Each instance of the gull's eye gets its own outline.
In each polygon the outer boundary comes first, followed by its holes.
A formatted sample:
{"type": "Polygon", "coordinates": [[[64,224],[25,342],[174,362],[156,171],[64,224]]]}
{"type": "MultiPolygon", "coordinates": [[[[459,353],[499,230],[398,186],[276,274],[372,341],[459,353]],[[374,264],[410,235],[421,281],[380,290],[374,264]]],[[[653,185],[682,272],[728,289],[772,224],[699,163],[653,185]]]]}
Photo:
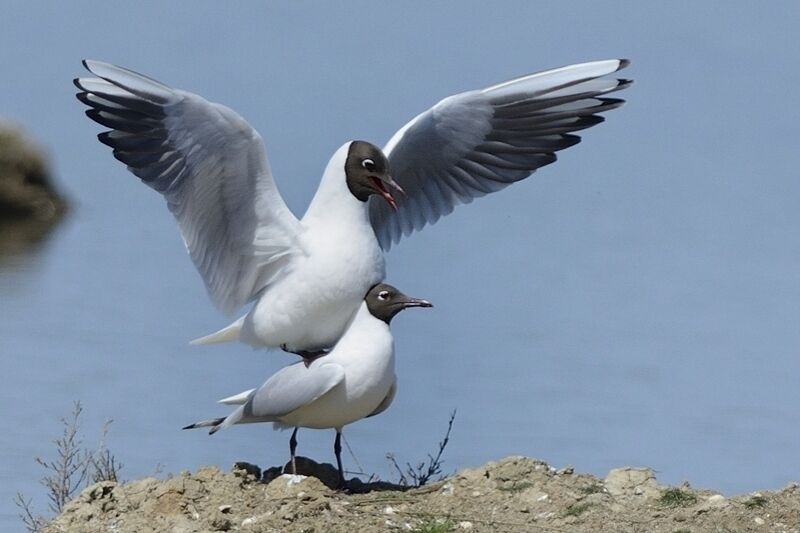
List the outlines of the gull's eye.
{"type": "Polygon", "coordinates": [[[373,160],[368,158],[361,161],[363,162],[361,163],[362,167],[369,171],[373,171],[375,168],[375,164],[373,160]]]}
{"type": "Polygon", "coordinates": [[[378,293],[378,299],[382,301],[389,299],[390,294],[388,293],[390,292],[385,290],[378,293]]]}

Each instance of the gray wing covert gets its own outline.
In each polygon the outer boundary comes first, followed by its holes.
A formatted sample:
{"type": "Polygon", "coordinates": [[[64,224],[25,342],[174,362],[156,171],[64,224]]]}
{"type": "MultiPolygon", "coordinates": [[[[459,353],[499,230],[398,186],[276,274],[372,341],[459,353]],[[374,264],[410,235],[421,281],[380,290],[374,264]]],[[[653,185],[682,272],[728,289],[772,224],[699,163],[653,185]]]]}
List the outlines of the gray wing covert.
{"type": "Polygon", "coordinates": [[[97,61],[84,61],[85,66],[97,78],[79,78],[74,81],[79,90],[78,99],[90,108],[86,113],[91,119],[111,129],[98,135],[99,140],[113,149],[113,155],[146,184],[163,195],[179,226],[190,256],[203,279],[211,299],[222,310],[229,313],[251,300],[274,280],[298,250],[296,238],[300,231],[299,223],[283,201],[273,179],[262,140],[256,131],[234,111],[188,92],[177,90],[130,70],[97,61]]]}
{"type": "Polygon", "coordinates": [[[408,195],[397,198],[398,208],[396,213],[383,202],[370,198],[370,219],[381,246],[387,250],[401,239],[448,214],[458,205],[469,203],[475,198],[497,191],[527,177],[537,169],[556,161],[556,152],[578,143],[582,139],[572,133],[598,124],[604,120],[600,113],[619,107],[625,101],[602,96],[626,88],[630,80],[602,78],[627,66],[628,60],[608,60],[570,66],[529,75],[481,90],[466,92],[446,98],[408,123],[396,133],[384,148],[394,178],[408,195]]]}
{"type": "Polygon", "coordinates": [[[258,389],[245,406],[245,415],[259,418],[280,417],[313,402],[342,382],[345,374],[342,366],[334,363],[327,363],[306,368],[302,362],[284,368],[274,375],[258,389]]]}

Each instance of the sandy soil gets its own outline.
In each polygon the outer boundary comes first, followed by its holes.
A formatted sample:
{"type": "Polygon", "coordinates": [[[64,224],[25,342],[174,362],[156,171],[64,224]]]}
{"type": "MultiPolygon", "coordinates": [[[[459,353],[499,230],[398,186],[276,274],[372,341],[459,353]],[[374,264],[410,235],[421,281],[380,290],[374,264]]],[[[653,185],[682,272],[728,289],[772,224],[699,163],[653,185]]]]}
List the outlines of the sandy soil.
{"type": "Polygon", "coordinates": [[[237,465],[229,474],[211,466],[163,480],[149,478],[124,484],[102,482],[86,488],[45,531],[49,532],[163,532],[186,533],[213,531],[275,532],[312,532],[411,531],[438,533],[449,531],[496,532],[540,531],[545,532],[739,532],[743,531],[800,532],[800,487],[796,483],[776,492],[755,493],[728,498],[712,491],[659,485],[650,469],[622,468],[612,470],[604,480],[567,469],[557,470],[538,460],[521,457],[511,457],[473,469],[465,470],[429,486],[407,489],[386,483],[363,484],[353,480],[350,494],[329,489],[336,476],[332,466],[303,459],[299,469],[313,476],[280,475],[276,467],[263,473],[253,465],[237,465]]]}

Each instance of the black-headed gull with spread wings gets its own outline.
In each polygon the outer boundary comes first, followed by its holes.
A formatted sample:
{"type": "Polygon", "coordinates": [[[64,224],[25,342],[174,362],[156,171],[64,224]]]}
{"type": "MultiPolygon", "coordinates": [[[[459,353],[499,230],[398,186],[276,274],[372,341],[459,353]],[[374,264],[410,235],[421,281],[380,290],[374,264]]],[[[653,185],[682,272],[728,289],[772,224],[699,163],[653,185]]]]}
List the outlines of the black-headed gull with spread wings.
{"type": "Polygon", "coordinates": [[[296,219],[279,195],[260,135],[233,110],[123,68],[96,61],[83,62],[96,77],[75,79],[79,99],[91,108],[86,115],[110,129],[98,136],[131,171],[163,196],[178,223],[186,245],[213,302],[229,314],[251,301],[255,303],[238,321],[198,342],[217,342],[237,339],[259,347],[279,347],[309,356],[336,344],[369,288],[385,278],[383,252],[402,237],[431,224],[460,205],[524,179],[540,167],[556,161],[556,152],[581,141],[574,132],[603,122],[602,113],[622,105],[622,100],[605,96],[628,86],[631,81],[605,77],[627,66],[628,61],[615,59],[579,64],[529,75],[483,89],[449,96],[402,127],[382,150],[366,141],[349,141],[335,152],[324,171],[319,188],[302,219],[296,219]]]}

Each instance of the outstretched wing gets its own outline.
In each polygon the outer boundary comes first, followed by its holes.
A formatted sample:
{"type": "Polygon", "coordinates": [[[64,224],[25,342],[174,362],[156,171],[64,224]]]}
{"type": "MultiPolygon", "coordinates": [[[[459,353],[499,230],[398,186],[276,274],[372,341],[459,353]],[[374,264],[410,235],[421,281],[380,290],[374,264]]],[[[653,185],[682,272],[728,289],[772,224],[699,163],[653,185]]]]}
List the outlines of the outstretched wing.
{"type": "Polygon", "coordinates": [[[294,254],[300,251],[297,244],[300,225],[279,194],[270,169],[263,143],[258,133],[234,111],[188,92],[175,89],[135,72],[105,63],[86,60],[83,65],[97,77],[75,79],[74,83],[81,90],[76,97],[91,108],[85,112],[91,119],[112,130],[99,134],[99,140],[113,149],[113,155],[146,184],[163,195],[180,228],[185,244],[213,302],[228,314],[249,301],[279,276],[294,254]]]}
{"type": "Polygon", "coordinates": [[[556,160],[555,152],[578,143],[582,139],[571,133],[598,124],[604,120],[600,113],[619,107],[625,101],[601,96],[625,88],[632,82],[627,80],[602,78],[627,66],[628,60],[607,60],[569,66],[530,75],[480,90],[463,93],[446,98],[408,123],[395,134],[384,148],[392,175],[408,195],[397,198],[398,208],[396,213],[384,203],[371,198],[369,207],[371,222],[382,248],[388,250],[393,243],[450,213],[457,205],[469,203],[475,198],[497,191],[528,176],[537,169],[556,160]]]}

